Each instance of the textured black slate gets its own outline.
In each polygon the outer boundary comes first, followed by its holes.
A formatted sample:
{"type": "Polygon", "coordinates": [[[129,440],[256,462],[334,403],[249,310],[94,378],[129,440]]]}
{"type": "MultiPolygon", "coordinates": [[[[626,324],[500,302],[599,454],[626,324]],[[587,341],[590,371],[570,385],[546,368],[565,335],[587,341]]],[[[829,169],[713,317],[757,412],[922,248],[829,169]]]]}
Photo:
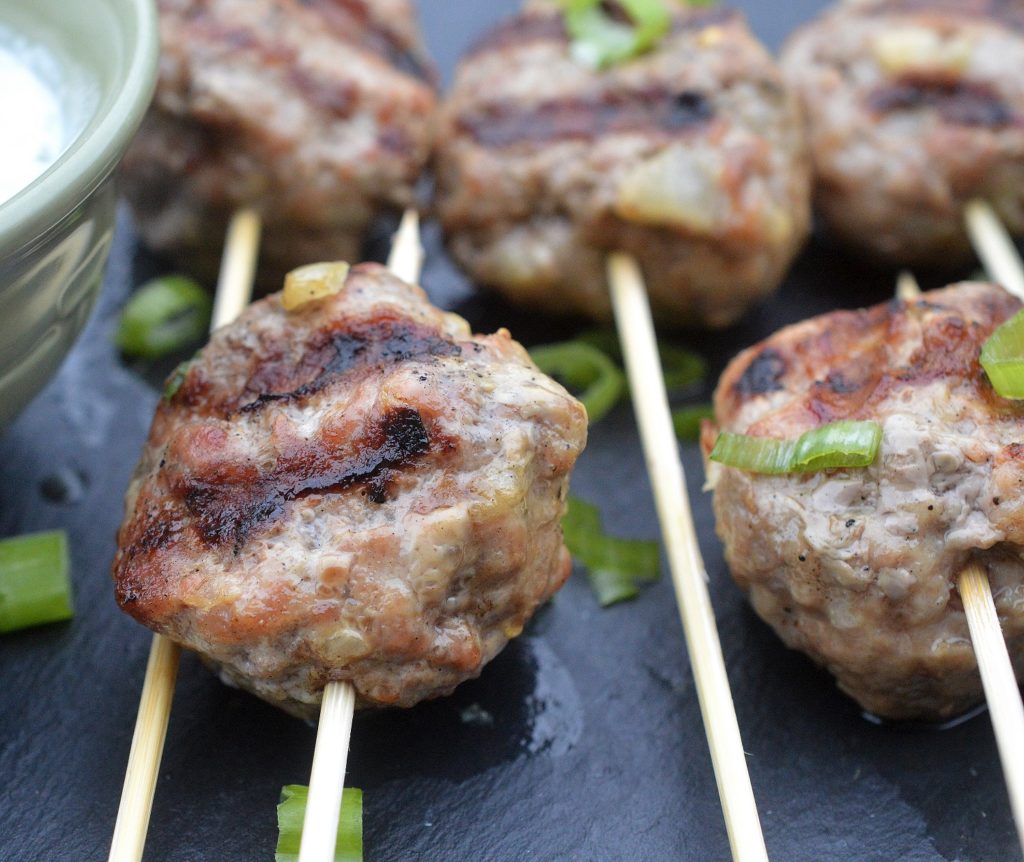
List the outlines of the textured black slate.
{"type": "MultiPolygon", "coordinates": [[[[367,860],[726,860],[729,849],[668,576],[632,603],[601,611],[578,573],[516,643],[451,698],[407,711],[359,715],[355,727],[350,782],[365,789],[367,860]]],[[[158,392],[138,370],[125,368],[108,342],[116,314],[132,287],[160,265],[135,249],[129,226],[122,222],[99,310],[57,378],[0,440],[0,536],[60,526],[70,531],[78,609],[74,622],[1,638],[0,651],[0,860],[105,860],[151,637],[114,606],[108,572],[123,490],[141,445],[158,392]]],[[[990,725],[985,714],[945,731],[872,726],[807,659],[787,651],[746,606],[729,578],[716,540],[695,446],[682,448],[745,744],[770,854],[774,860],[893,860],[978,862],[1019,858],[990,725]]],[[[148,860],[271,860],[280,785],[307,780],[315,730],[219,683],[191,656],[183,661],[150,834],[148,860]]],[[[693,335],[685,341],[707,353],[716,374],[730,355],[785,323],[832,308],[870,303],[890,296],[893,273],[868,271],[820,241],[804,254],[781,294],[723,336],[693,335]]],[[[656,537],[658,530],[631,414],[625,406],[595,428],[573,481],[575,493],[600,504],[606,520],[625,536],[656,537]]],[[[442,254],[434,225],[427,225],[429,260],[423,281],[437,303],[460,310],[480,330],[505,325],[530,344],[573,335],[577,327],[564,321],[543,321],[473,292],[442,254]]],[[[422,0],[427,39],[446,75],[471,38],[515,6],[511,0],[422,0]]],[[[773,46],[820,2],[748,3],[756,30],[773,46]]]]}

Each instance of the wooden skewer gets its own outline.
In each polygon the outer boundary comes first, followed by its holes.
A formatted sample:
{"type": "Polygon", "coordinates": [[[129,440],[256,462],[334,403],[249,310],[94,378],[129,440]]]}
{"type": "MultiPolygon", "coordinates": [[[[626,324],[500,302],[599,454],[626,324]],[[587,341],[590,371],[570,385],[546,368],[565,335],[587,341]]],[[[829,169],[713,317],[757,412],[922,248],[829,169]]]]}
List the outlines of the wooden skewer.
{"type": "MultiPolygon", "coordinates": [[[[958,578],[958,588],[963,602],[995,733],[1019,840],[1024,852],[1024,706],[1002,633],[988,577],[977,563],[971,562],[958,578]]],[[[975,199],[965,209],[965,222],[973,244],[988,274],[1013,294],[1024,301],[1024,264],[1011,236],[990,203],[975,199]]]]}
{"type": "Polygon", "coordinates": [[[967,205],[965,212],[966,225],[973,244],[989,275],[1011,293],[1024,301],[1024,266],[1012,239],[994,210],[986,201],[974,200],[967,205]]]}
{"type": "MultiPolygon", "coordinates": [[[[1019,841],[1024,851],[1024,708],[996,610],[987,573],[976,561],[970,561],[957,577],[957,588],[961,598],[994,730],[1019,841]]],[[[906,301],[922,294],[912,273],[904,272],[899,275],[897,297],[906,301]]]]}
{"type": "MultiPolygon", "coordinates": [[[[348,682],[330,682],[324,689],[300,847],[299,862],[331,862],[335,857],[336,841],[355,703],[355,691],[348,682]]],[[[425,254],[420,243],[418,213],[411,209],[405,212],[393,242],[387,265],[394,274],[410,283],[418,282],[425,254]]]]}
{"type": "MultiPolygon", "coordinates": [[[[151,647],[108,862],[139,862],[142,858],[170,714],[181,650],[177,644],[160,635],[154,635],[151,647]]],[[[229,226],[224,256],[222,260],[211,324],[211,331],[234,319],[249,302],[260,237],[260,218],[254,211],[244,210],[236,213],[229,226]]]]}
{"type": "Polygon", "coordinates": [[[613,306],[622,345],[648,470],[652,485],[710,749],[733,857],[738,862],[767,861],[767,855],[707,585],[707,577],[686,492],[685,477],[672,424],[652,318],[641,271],[634,258],[617,252],[608,259],[608,272],[613,306]]]}

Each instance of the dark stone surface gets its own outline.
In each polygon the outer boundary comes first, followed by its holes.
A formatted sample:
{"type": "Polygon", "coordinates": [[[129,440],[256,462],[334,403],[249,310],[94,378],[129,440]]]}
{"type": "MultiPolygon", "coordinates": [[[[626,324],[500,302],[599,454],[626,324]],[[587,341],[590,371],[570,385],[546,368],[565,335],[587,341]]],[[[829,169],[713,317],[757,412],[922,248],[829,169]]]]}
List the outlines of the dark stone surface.
{"type": "MultiPolygon", "coordinates": [[[[484,675],[449,698],[407,711],[359,715],[355,723],[350,782],[365,789],[367,860],[726,860],[729,850],[668,574],[633,602],[601,611],[579,572],[484,675]]],[[[61,526],[70,532],[78,612],[73,622],[3,637],[0,649],[0,860],[99,860],[106,859],[151,635],[115,609],[109,572],[123,492],[159,393],[152,380],[124,364],[109,344],[113,323],[130,289],[159,265],[135,250],[129,226],[122,220],[100,308],[57,378],[0,440],[0,536],[61,526]]],[[[774,860],[900,860],[920,862],[1020,859],[990,725],[983,715],[944,731],[870,725],[820,670],[784,647],[747,607],[728,576],[716,539],[696,448],[682,448],[741,727],[770,854],[774,860]]],[[[183,660],[150,833],[146,860],[270,860],[275,842],[275,805],[282,784],[307,782],[315,730],[219,683],[190,655],[183,660]]],[[[894,273],[868,271],[820,241],[804,254],[781,294],[724,335],[683,338],[707,355],[716,374],[733,353],[786,323],[835,307],[867,304],[890,296],[894,273]]],[[[631,413],[625,405],[596,427],[574,478],[574,492],[600,505],[607,524],[623,535],[656,538],[658,529],[631,413]]],[[[506,324],[527,343],[571,337],[578,325],[533,316],[472,292],[440,251],[436,226],[426,226],[430,258],[423,281],[437,302],[460,311],[480,330],[506,324]]],[[[474,0],[423,0],[428,40],[446,74],[473,36],[515,4],[474,0]]],[[[772,45],[820,3],[750,3],[754,25],[772,45]]]]}

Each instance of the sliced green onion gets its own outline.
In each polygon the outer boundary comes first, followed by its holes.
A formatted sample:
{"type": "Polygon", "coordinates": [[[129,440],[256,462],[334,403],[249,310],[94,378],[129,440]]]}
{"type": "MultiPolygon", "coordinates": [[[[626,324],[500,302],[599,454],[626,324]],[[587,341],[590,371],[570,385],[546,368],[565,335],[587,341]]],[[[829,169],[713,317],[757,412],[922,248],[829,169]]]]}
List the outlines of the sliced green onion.
{"type": "Polygon", "coordinates": [[[785,440],[763,437],[755,437],[727,432],[720,433],[710,456],[711,460],[750,472],[766,474],[780,474],[798,472],[815,472],[829,469],[865,467],[871,465],[876,459],[882,436],[881,426],[877,422],[844,420],[828,424],[804,433],[796,440],[785,440]]]}
{"type": "Polygon", "coordinates": [[[564,538],[572,556],[587,569],[589,583],[602,607],[637,597],[640,584],[656,580],[661,572],[658,542],[616,538],[605,534],[602,527],[600,514],[597,508],[578,499],[569,497],[567,512],[562,522],[564,538]]]}
{"type": "Polygon", "coordinates": [[[670,28],[672,16],[662,0],[619,0],[619,4],[631,21],[625,22],[613,18],[606,10],[602,0],[562,0],[566,30],[572,40],[571,48],[574,58],[581,63],[595,69],[602,69],[640,55],[653,47],[670,28]]]}
{"type": "Polygon", "coordinates": [[[995,330],[982,347],[980,361],[994,389],[1000,396],[1010,399],[1024,399],[1024,312],[1023,310],[995,330]]]}
{"type": "Polygon", "coordinates": [[[672,413],[672,417],[674,428],[677,438],[684,442],[695,442],[699,440],[701,431],[702,421],[713,417],[713,407],[709,404],[702,404],[675,409],[672,413]]]}
{"type": "Polygon", "coordinates": [[[193,358],[182,362],[173,370],[166,380],[162,396],[166,400],[171,400],[181,387],[195,361],[194,356],[193,358]]]}
{"type": "Polygon", "coordinates": [[[156,359],[203,340],[208,330],[212,308],[212,301],[208,293],[197,283],[183,276],[170,276],[152,280],[141,287],[132,297],[123,311],[115,337],[116,346],[126,355],[148,359],[156,359]]]}
{"type": "MultiPolygon", "coordinates": [[[[690,388],[701,384],[707,376],[707,364],[701,356],[687,349],[659,341],[658,348],[666,387],[669,392],[690,388]]],[[[607,328],[589,330],[577,339],[598,349],[620,364],[623,360],[621,346],[615,331],[607,328]]]]}
{"type": "MultiPolygon", "coordinates": [[[[275,862],[297,862],[308,795],[308,786],[289,785],[282,788],[280,802],[277,808],[279,835],[275,855],[275,862]]],[[[346,787],[343,792],[334,858],[335,862],[362,862],[362,790],[346,787]]]]}
{"type": "Polygon", "coordinates": [[[620,399],[625,389],[625,377],[619,368],[603,353],[590,345],[576,341],[537,347],[530,351],[532,359],[543,372],[554,377],[578,393],[578,397],[587,410],[590,423],[595,423],[605,416],[620,399]]]}
{"type": "Polygon", "coordinates": [[[669,391],[685,389],[698,385],[703,382],[707,374],[707,366],[705,360],[700,356],[688,350],[669,344],[659,343],[659,350],[666,387],[669,391]]]}
{"type": "Polygon", "coordinates": [[[46,623],[70,619],[73,614],[72,592],[69,574],[70,567],[66,535],[63,531],[57,530],[14,537],[0,541],[0,634],[46,623]]]}

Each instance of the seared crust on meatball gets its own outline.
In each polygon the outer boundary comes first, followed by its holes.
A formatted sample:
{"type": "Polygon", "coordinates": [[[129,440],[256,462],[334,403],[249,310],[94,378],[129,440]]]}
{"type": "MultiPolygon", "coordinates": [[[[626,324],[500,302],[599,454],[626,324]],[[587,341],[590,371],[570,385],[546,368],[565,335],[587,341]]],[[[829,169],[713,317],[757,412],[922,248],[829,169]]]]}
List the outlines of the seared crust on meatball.
{"type": "Polygon", "coordinates": [[[313,715],[327,681],[349,680],[363,704],[407,706],[448,692],[481,669],[563,583],[571,568],[560,530],[570,471],[586,440],[586,416],[582,405],[536,367],[507,331],[474,337],[463,319],[431,307],[420,289],[402,282],[375,264],[353,267],[340,293],[286,313],[276,293],[250,307],[237,322],[217,331],[170,398],[162,400],[126,498],[126,512],[113,569],[118,603],[140,622],[198,652],[219,668],[223,678],[298,715],[313,715]]]}
{"type": "Polygon", "coordinates": [[[960,713],[984,697],[955,579],[968,561],[976,558],[988,571],[1001,622],[1019,678],[1024,664],[1024,407],[995,395],[979,362],[980,347],[995,328],[1020,309],[1020,302],[993,284],[966,283],[930,293],[908,303],[894,302],[861,311],[832,313],[789,327],[738,356],[725,371],[714,398],[717,427],[706,426],[703,444],[707,455],[719,430],[789,439],[825,423],[843,419],[874,420],[884,428],[879,456],[870,468],[781,476],[755,475],[707,461],[717,525],[733,575],[756,609],[789,646],[802,650],[832,671],[841,687],[869,711],[885,717],[939,719],[960,713]]]}
{"type": "Polygon", "coordinates": [[[963,222],[964,205],[976,196],[991,201],[1013,233],[1024,232],[1024,0],[855,0],[840,4],[794,36],[783,53],[784,73],[806,109],[815,174],[815,203],[830,227],[841,240],[889,262],[917,264],[956,262],[969,256],[970,246],[963,222]]]}
{"type": "Polygon", "coordinates": [[[156,99],[122,165],[124,188],[144,241],[190,271],[208,277],[217,272],[227,220],[240,207],[255,207],[265,222],[260,274],[271,288],[278,286],[285,272],[311,260],[355,259],[369,225],[382,210],[404,208],[414,200],[414,186],[429,157],[436,100],[432,66],[426,58],[409,0],[159,0],[162,54],[156,99]]]}
{"type": "Polygon", "coordinates": [[[723,326],[735,321],[754,301],[775,289],[809,232],[809,168],[797,104],[784,90],[779,69],[736,12],[674,5],[671,31],[652,52],[598,73],[573,59],[561,12],[552,2],[532,2],[525,12],[484,37],[463,61],[442,114],[437,167],[440,215],[452,253],[478,282],[496,288],[512,299],[560,312],[581,312],[603,319],[611,315],[604,270],[607,252],[618,249],[633,253],[642,266],[655,313],[665,324],[723,326]]]}

